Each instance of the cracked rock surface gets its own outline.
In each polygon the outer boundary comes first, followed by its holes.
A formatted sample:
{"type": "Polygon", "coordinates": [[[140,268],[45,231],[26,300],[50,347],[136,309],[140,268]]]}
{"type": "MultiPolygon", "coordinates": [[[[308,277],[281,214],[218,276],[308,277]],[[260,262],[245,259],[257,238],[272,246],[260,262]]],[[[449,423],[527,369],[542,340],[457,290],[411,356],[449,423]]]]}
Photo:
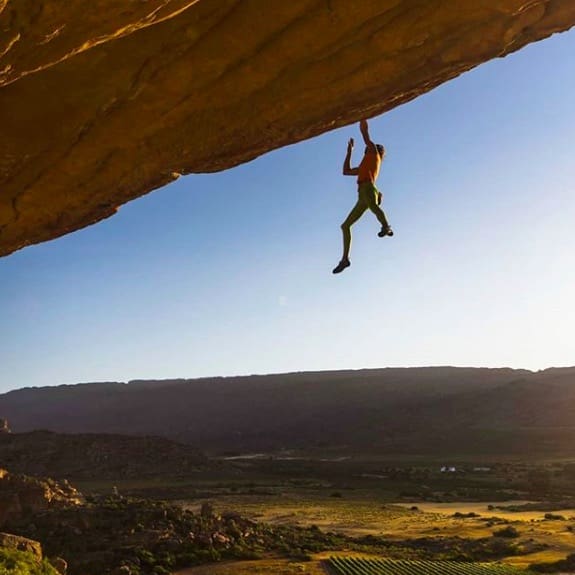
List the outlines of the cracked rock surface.
{"type": "Polygon", "coordinates": [[[112,215],[120,205],[169,182],[182,174],[219,171],[247,161],[268,151],[386,111],[413,98],[491,58],[504,55],[575,24],[574,0],[159,0],[65,0],[0,0],[0,255],[68,233],[112,215]]]}

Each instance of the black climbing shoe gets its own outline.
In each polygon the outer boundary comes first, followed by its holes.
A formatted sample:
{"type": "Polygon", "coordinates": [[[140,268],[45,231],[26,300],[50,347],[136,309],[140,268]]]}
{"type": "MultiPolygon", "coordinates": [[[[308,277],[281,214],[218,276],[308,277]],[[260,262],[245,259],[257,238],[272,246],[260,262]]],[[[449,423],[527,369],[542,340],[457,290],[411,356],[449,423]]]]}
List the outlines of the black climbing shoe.
{"type": "Polygon", "coordinates": [[[351,265],[349,260],[341,260],[339,263],[332,271],[333,274],[337,274],[342,272],[345,269],[351,265]]]}
{"type": "Polygon", "coordinates": [[[390,237],[394,235],[394,233],[392,229],[388,226],[387,228],[382,226],[382,227],[378,235],[380,237],[390,236],[390,237]]]}

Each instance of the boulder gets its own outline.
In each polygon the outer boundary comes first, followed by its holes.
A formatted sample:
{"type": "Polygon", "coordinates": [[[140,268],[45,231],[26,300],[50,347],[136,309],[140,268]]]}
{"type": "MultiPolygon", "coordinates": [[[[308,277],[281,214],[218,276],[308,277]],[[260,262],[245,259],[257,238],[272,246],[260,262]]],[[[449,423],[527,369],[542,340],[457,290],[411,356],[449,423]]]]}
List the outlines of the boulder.
{"type": "Polygon", "coordinates": [[[49,561],[52,566],[57,570],[60,575],[66,575],[68,566],[66,561],[63,558],[59,557],[55,557],[53,558],[49,558],[49,561]]]}
{"type": "Polygon", "coordinates": [[[42,550],[41,545],[39,542],[23,537],[11,534],[0,532],[0,547],[3,547],[31,553],[40,560],[42,559],[42,550]]]}

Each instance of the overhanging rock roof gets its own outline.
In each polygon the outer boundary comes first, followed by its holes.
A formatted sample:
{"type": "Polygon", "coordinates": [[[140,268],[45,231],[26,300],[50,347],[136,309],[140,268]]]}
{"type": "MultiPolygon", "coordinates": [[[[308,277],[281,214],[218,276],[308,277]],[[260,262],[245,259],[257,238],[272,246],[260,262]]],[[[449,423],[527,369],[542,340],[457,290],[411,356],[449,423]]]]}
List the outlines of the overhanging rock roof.
{"type": "Polygon", "coordinates": [[[112,215],[119,205],[166,184],[183,173],[220,171],[249,160],[265,152],[383,112],[409,100],[491,58],[504,55],[575,24],[574,0],[129,0],[121,2],[114,0],[0,0],[0,255],[68,233],[112,215]]]}

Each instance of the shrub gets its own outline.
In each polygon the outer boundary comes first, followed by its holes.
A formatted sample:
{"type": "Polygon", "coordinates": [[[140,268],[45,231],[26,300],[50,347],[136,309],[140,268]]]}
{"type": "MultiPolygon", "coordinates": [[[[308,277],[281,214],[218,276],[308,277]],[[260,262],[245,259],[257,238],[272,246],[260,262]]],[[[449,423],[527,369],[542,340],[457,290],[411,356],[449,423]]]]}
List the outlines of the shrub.
{"type": "Polygon", "coordinates": [[[0,548],[0,573],[8,573],[11,575],[58,575],[58,573],[46,560],[40,561],[31,553],[8,549],[0,548]]]}
{"type": "Polygon", "coordinates": [[[312,561],[313,557],[307,553],[302,549],[298,550],[296,550],[292,553],[290,554],[290,558],[292,561],[305,562],[312,561]]]}
{"type": "Polygon", "coordinates": [[[506,527],[501,529],[494,532],[493,531],[493,536],[495,537],[508,538],[514,538],[519,537],[520,534],[516,528],[512,526],[508,526],[506,527]]]}

